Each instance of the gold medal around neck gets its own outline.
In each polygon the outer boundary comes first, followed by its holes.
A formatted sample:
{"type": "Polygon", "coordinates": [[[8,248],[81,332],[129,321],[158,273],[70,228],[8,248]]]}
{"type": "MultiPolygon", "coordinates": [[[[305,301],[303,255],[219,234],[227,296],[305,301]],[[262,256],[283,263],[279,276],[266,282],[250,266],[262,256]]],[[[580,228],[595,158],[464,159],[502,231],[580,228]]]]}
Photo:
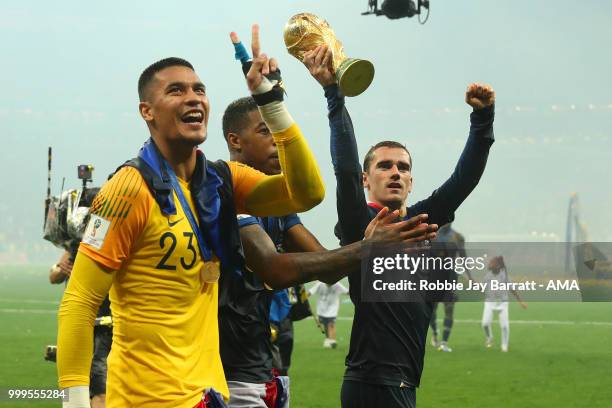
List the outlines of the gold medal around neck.
{"type": "Polygon", "coordinates": [[[201,276],[203,281],[207,283],[214,283],[218,281],[220,276],[220,262],[217,260],[212,260],[210,261],[204,261],[200,270],[201,276]]]}
{"type": "Polygon", "coordinates": [[[284,29],[284,40],[288,52],[298,60],[303,61],[305,52],[310,51],[321,45],[326,45],[332,50],[333,56],[332,64],[340,88],[344,96],[357,96],[368,88],[374,77],[374,67],[371,62],[363,59],[349,58],[345,55],[342,44],[336,37],[334,32],[327,21],[313,14],[307,13],[300,13],[290,18],[284,29]]]}

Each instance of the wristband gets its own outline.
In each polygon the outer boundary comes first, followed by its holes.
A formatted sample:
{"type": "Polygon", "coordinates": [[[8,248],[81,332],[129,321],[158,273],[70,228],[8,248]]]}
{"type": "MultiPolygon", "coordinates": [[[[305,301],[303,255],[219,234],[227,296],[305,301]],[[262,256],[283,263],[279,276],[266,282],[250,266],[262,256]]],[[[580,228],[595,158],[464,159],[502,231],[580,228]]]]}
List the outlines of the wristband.
{"type": "Polygon", "coordinates": [[[89,387],[85,385],[81,386],[74,386],[66,388],[65,391],[67,391],[67,395],[62,404],[62,408],[90,408],[89,387]]]}

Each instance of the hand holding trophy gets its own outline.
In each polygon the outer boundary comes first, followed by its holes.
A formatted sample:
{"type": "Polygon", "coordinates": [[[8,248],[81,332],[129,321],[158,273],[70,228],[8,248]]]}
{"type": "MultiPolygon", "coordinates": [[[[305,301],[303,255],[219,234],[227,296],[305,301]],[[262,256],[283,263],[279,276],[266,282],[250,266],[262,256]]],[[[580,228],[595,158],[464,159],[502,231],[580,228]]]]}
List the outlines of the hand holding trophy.
{"type": "Polygon", "coordinates": [[[304,62],[304,55],[309,52],[321,46],[327,46],[332,52],[332,66],[341,91],[346,96],[357,96],[367,89],[374,77],[374,65],[367,60],[348,58],[344,53],[342,44],[335,36],[334,32],[326,21],[310,13],[300,13],[290,18],[284,29],[284,39],[288,52],[300,61],[304,62]]]}

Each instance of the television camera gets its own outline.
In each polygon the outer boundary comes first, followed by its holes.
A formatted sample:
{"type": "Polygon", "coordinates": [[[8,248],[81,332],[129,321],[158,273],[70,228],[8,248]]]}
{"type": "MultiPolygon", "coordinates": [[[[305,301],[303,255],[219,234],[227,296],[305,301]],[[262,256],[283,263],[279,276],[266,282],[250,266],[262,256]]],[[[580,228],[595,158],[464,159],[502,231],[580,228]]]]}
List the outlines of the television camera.
{"type": "Polygon", "coordinates": [[[377,16],[383,15],[390,19],[397,19],[405,17],[410,18],[418,14],[419,23],[424,24],[428,20],[430,11],[430,0],[417,0],[416,5],[414,0],[383,0],[382,5],[378,8],[378,0],[368,0],[368,10],[362,13],[362,15],[368,15],[373,14],[377,16]],[[426,9],[426,15],[421,11],[426,9]]]}
{"type": "Polygon", "coordinates": [[[93,165],[83,164],[77,166],[77,176],[82,182],[82,189],[66,189],[56,196],[51,196],[51,164],[52,150],[49,146],[48,157],[48,178],[47,197],[45,201],[45,216],[43,230],[43,238],[58,247],[71,252],[79,245],[89,218],[89,207],[100,188],[88,187],[88,183],[92,182],[93,165]]]}

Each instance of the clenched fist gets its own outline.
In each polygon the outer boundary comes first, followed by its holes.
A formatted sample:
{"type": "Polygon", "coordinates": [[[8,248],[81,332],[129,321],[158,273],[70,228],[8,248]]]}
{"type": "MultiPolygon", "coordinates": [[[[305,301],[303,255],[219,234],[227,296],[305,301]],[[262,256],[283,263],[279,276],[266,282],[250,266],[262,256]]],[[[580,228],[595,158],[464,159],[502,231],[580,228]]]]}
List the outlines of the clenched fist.
{"type": "Polygon", "coordinates": [[[486,107],[492,105],[495,101],[495,92],[491,86],[489,85],[477,83],[473,83],[468,86],[466,93],[465,100],[468,105],[472,106],[474,110],[478,110],[486,107]]]}

